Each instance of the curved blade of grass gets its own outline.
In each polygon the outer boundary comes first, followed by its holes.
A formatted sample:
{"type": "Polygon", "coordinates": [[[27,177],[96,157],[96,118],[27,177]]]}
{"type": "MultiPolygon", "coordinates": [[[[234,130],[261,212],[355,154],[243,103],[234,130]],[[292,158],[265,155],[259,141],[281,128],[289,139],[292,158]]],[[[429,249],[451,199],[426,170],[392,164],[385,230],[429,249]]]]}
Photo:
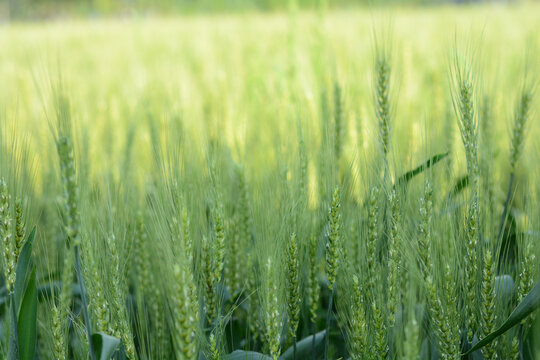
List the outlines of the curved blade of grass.
{"type": "Polygon", "coordinates": [[[120,345],[120,339],[116,338],[103,333],[94,333],[91,338],[93,343],[94,349],[99,360],[110,360],[115,352],[116,352],[120,345]]]}
{"type": "Polygon", "coordinates": [[[37,306],[38,302],[35,272],[35,268],[33,267],[22,301],[19,314],[18,321],[19,350],[20,360],[34,360],[37,340],[37,306]]]}
{"type": "Polygon", "coordinates": [[[225,360],[273,360],[270,356],[262,354],[257,352],[237,350],[229,354],[224,357],[225,360]]]}
{"type": "Polygon", "coordinates": [[[397,179],[394,184],[394,188],[400,185],[406,185],[411,179],[437,163],[442,160],[449,155],[449,151],[445,153],[437,154],[433,156],[423,163],[414,169],[407,172],[397,179]]]}
{"type": "Polygon", "coordinates": [[[503,211],[501,215],[501,216],[497,238],[497,243],[499,244],[501,242],[503,234],[504,227],[507,220],[508,212],[511,200],[512,194],[513,184],[515,176],[516,175],[512,172],[510,175],[509,185],[508,188],[507,193],[504,204],[503,211]]]}
{"type": "Polygon", "coordinates": [[[447,197],[448,198],[455,196],[462,192],[469,184],[469,176],[466,174],[459,178],[447,197]]]}
{"type": "Polygon", "coordinates": [[[28,269],[30,268],[33,243],[35,236],[36,231],[36,227],[34,227],[27,239],[22,249],[16,265],[15,279],[14,290],[14,299],[16,307],[15,307],[17,314],[19,310],[23,295],[25,291],[25,286],[28,269]]]}
{"type": "Polygon", "coordinates": [[[19,348],[17,331],[17,315],[15,310],[14,297],[12,293],[10,296],[10,301],[9,312],[10,316],[9,325],[9,340],[8,349],[7,360],[19,360],[19,348]]]}
{"type": "Polygon", "coordinates": [[[540,281],[535,284],[532,290],[528,293],[521,303],[517,306],[504,323],[498,328],[476,344],[463,355],[465,356],[483,347],[519,323],[530,314],[540,307],[540,281]]]}
{"type": "MultiPolygon", "coordinates": [[[[306,359],[310,357],[312,353],[313,335],[310,335],[305,338],[297,342],[297,348],[296,355],[297,359],[306,359]]],[[[315,345],[316,353],[318,354],[324,350],[324,342],[326,331],[327,330],[323,330],[315,334],[315,345]]],[[[286,350],[280,358],[280,359],[285,360],[289,360],[293,359],[293,354],[294,350],[292,346],[286,350]]]]}

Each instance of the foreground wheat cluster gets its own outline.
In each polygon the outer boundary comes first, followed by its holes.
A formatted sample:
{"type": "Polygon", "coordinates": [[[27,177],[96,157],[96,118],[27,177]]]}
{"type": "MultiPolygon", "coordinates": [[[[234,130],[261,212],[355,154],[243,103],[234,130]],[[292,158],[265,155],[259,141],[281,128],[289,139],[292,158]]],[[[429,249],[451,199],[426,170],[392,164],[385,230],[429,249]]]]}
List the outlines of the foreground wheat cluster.
{"type": "MultiPolygon", "coordinates": [[[[161,39],[153,43],[135,26],[127,32],[107,23],[111,56],[98,59],[91,39],[86,46],[71,40],[84,38],[83,25],[74,22],[71,34],[46,26],[43,37],[57,39],[63,51],[57,68],[51,66],[43,80],[1,57],[0,64],[15,67],[20,77],[5,76],[16,97],[0,93],[0,176],[0,240],[2,247],[0,354],[2,359],[383,359],[538,359],[540,355],[539,328],[534,311],[540,304],[539,269],[540,233],[540,149],[538,145],[538,51],[511,51],[501,59],[502,69],[495,70],[484,52],[495,54],[489,43],[447,42],[452,50],[430,59],[425,48],[420,49],[390,30],[359,30],[367,50],[360,55],[351,50],[349,39],[334,26],[352,24],[349,14],[292,16],[262,18],[246,24],[239,19],[225,20],[187,19],[187,25],[162,24],[164,33],[174,31],[185,44],[178,48],[161,39]],[[199,40],[190,39],[185,30],[201,29],[199,40]],[[255,34],[240,33],[241,26],[250,26],[255,34]],[[273,36],[261,28],[260,23],[274,30],[273,36]],[[125,73],[110,73],[111,66],[125,73]],[[353,78],[359,70],[366,76],[353,78]]],[[[422,13],[395,18],[395,29],[405,29],[407,21],[423,21],[422,13]]],[[[7,29],[27,52],[24,34],[7,29]]],[[[523,14],[509,13],[513,21],[523,14]]],[[[105,36],[94,28],[90,34],[105,36]]]]}

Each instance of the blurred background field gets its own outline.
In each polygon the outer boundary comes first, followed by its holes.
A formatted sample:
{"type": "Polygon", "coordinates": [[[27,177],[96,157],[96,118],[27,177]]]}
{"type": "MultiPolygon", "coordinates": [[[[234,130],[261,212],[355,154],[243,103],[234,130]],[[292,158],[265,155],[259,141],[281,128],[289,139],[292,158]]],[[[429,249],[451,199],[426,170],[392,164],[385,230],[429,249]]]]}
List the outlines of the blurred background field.
{"type": "Polygon", "coordinates": [[[74,16],[104,16],[117,15],[130,16],[135,14],[139,15],[181,13],[190,13],[264,11],[281,11],[293,8],[307,9],[328,8],[332,9],[361,7],[366,8],[384,6],[437,6],[447,4],[465,5],[478,4],[517,4],[538,3],[538,0],[295,0],[291,1],[281,0],[1,0],[0,5],[0,19],[33,19],[54,18],[74,16]]]}
{"type": "MultiPolygon", "coordinates": [[[[348,162],[358,155],[358,150],[371,148],[377,130],[372,103],[373,29],[391,26],[394,30],[393,39],[396,102],[396,164],[410,164],[427,149],[442,153],[447,145],[438,138],[446,133],[453,117],[449,83],[449,65],[457,38],[465,39],[474,51],[481,94],[492,96],[495,104],[493,128],[497,144],[505,151],[518,86],[526,65],[534,69],[539,59],[540,5],[517,6],[433,7],[380,12],[363,9],[320,12],[314,11],[204,15],[146,18],[78,20],[16,24],[0,28],[3,50],[0,54],[0,104],[2,111],[26,125],[26,129],[43,142],[36,146],[47,148],[52,146],[44,109],[50,102],[50,82],[61,76],[70,95],[74,118],[92,146],[92,154],[98,162],[117,161],[123,154],[124,137],[132,126],[145,128],[149,119],[162,125],[180,118],[193,141],[201,144],[217,133],[233,149],[250,149],[247,155],[257,161],[279,142],[295,144],[297,137],[289,131],[299,122],[311,135],[314,146],[320,139],[320,124],[326,102],[331,101],[334,84],[342,86],[345,113],[344,152],[348,162]]],[[[140,152],[136,158],[145,159],[150,145],[147,131],[138,131],[134,150],[140,152]]],[[[538,160],[530,157],[531,165],[538,160]]]]}

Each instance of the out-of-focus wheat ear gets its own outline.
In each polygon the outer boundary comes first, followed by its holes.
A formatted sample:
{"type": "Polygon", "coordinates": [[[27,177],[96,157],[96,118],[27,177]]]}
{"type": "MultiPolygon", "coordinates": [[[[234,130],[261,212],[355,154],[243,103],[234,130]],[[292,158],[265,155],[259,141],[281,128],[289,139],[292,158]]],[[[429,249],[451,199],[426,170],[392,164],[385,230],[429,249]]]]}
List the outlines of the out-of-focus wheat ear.
{"type": "Polygon", "coordinates": [[[390,80],[391,76],[390,53],[389,44],[376,44],[375,65],[375,81],[374,85],[375,89],[375,112],[378,123],[380,144],[385,161],[386,162],[390,148],[391,140],[390,138],[392,122],[392,105],[390,97],[390,80]]]}
{"type": "Polygon", "coordinates": [[[239,263],[240,261],[238,256],[234,256],[231,254],[241,254],[242,252],[240,245],[239,222],[239,216],[233,216],[230,220],[229,225],[226,227],[229,229],[228,234],[230,234],[226,237],[227,243],[227,253],[232,255],[226,256],[225,263],[225,285],[229,290],[233,298],[237,298],[242,290],[240,270],[241,266],[239,263]]]}
{"type": "Polygon", "coordinates": [[[465,260],[465,284],[467,289],[465,303],[465,307],[467,334],[468,341],[472,341],[475,332],[478,325],[478,316],[477,311],[478,301],[478,271],[482,264],[479,264],[478,245],[478,230],[477,203],[473,202],[472,207],[470,207],[467,216],[465,260]]]}
{"type": "Polygon", "coordinates": [[[434,279],[435,271],[435,264],[433,260],[432,249],[432,244],[433,190],[430,182],[426,179],[424,187],[424,192],[423,196],[420,200],[420,214],[421,220],[417,245],[417,250],[419,257],[419,265],[424,284],[426,291],[426,298],[429,309],[429,314],[431,321],[431,327],[437,339],[441,356],[446,359],[454,359],[460,354],[459,341],[459,337],[454,330],[452,321],[449,317],[449,311],[445,307],[445,298],[437,287],[434,279]]]}
{"type": "MultiPolygon", "coordinates": [[[[248,186],[244,170],[240,165],[236,169],[236,178],[239,194],[239,208],[238,235],[239,237],[238,242],[240,248],[250,252],[252,247],[250,230],[251,224],[249,196],[248,186]]],[[[250,255],[236,259],[235,264],[236,264],[234,273],[237,280],[238,291],[247,286],[249,280],[253,275],[252,271],[249,271],[250,267],[248,259],[250,255]]]]}
{"type": "Polygon", "coordinates": [[[460,132],[462,141],[465,151],[467,166],[467,172],[469,176],[470,186],[473,192],[473,198],[477,199],[479,173],[478,164],[478,123],[476,109],[475,98],[474,79],[469,58],[461,59],[457,53],[452,71],[454,76],[453,83],[453,98],[454,106],[458,120],[458,125],[460,132]]]}
{"type": "MultiPolygon", "coordinates": [[[[495,269],[492,254],[490,250],[486,250],[484,254],[484,263],[482,285],[482,304],[481,309],[482,319],[482,326],[481,328],[483,337],[495,330],[497,317],[496,314],[495,291],[495,269]]],[[[482,351],[483,355],[486,360],[492,360],[496,359],[497,355],[496,349],[497,345],[497,339],[495,341],[485,346],[482,351]]]]}
{"type": "Polygon", "coordinates": [[[120,265],[120,260],[117,245],[116,235],[112,234],[107,239],[108,245],[108,249],[110,253],[110,265],[112,268],[112,288],[114,289],[112,299],[112,308],[113,306],[115,316],[113,317],[115,334],[116,337],[122,340],[128,359],[133,360],[137,360],[132,331],[129,322],[129,316],[125,304],[125,300],[123,291],[125,287],[123,283],[126,280],[121,277],[122,273],[120,265]]]}
{"type": "Polygon", "coordinates": [[[339,187],[336,187],[333,193],[332,202],[330,209],[329,220],[329,227],[328,240],[326,246],[326,269],[329,285],[330,294],[326,322],[325,349],[325,360],[328,358],[329,338],[329,333],[331,318],[334,293],[334,287],[339,269],[340,261],[340,257],[342,253],[341,213],[340,210],[341,204],[339,187]]]}
{"type": "Polygon", "coordinates": [[[382,314],[380,307],[376,301],[372,301],[372,306],[373,322],[375,329],[374,349],[376,358],[383,360],[388,358],[388,336],[386,323],[382,314]]]}
{"type": "Polygon", "coordinates": [[[215,290],[215,274],[214,270],[212,249],[207,238],[203,235],[202,244],[202,263],[204,284],[205,304],[204,308],[206,315],[206,319],[211,325],[216,317],[216,312],[217,300],[215,290]]]}
{"type": "Polygon", "coordinates": [[[264,332],[260,316],[260,312],[261,304],[257,295],[258,287],[257,279],[255,275],[259,269],[255,260],[255,256],[251,250],[247,255],[247,260],[248,274],[246,282],[246,286],[248,297],[248,312],[247,321],[250,334],[255,342],[259,339],[264,340],[264,332]]]}
{"type": "Polygon", "coordinates": [[[319,270],[319,264],[317,256],[318,243],[315,235],[311,235],[308,251],[308,266],[309,270],[307,284],[307,302],[309,309],[309,315],[311,326],[313,344],[312,346],[314,352],[314,348],[315,336],[317,328],[317,322],[320,298],[320,286],[318,278],[319,270]]]}
{"type": "Polygon", "coordinates": [[[8,292],[12,292],[15,281],[16,247],[12,232],[11,196],[8,191],[8,186],[4,179],[0,179],[0,237],[3,247],[3,254],[4,274],[6,281],[6,287],[8,292]]]}
{"type": "Polygon", "coordinates": [[[366,302],[371,302],[376,291],[377,281],[379,277],[377,273],[377,253],[376,255],[378,236],[378,219],[379,215],[378,206],[378,197],[379,191],[377,187],[373,187],[371,190],[369,199],[368,220],[367,249],[367,265],[366,298],[366,302]]]}
{"type": "Polygon", "coordinates": [[[337,277],[339,265],[339,259],[341,251],[341,219],[340,208],[341,204],[340,199],[340,191],[338,187],[334,190],[330,213],[330,226],[326,248],[327,275],[329,282],[329,289],[332,291],[337,277]]]}
{"type": "Polygon", "coordinates": [[[279,299],[278,295],[279,289],[274,277],[275,275],[272,265],[272,259],[268,257],[265,268],[266,280],[265,299],[264,301],[265,305],[264,314],[265,324],[266,346],[270,355],[273,360],[278,360],[281,350],[280,346],[280,342],[282,327],[282,322],[280,312],[279,299]]]}
{"type": "Polygon", "coordinates": [[[199,304],[196,291],[194,291],[195,284],[191,270],[185,264],[181,265],[174,265],[173,273],[175,281],[174,292],[171,297],[173,308],[172,312],[175,330],[172,335],[176,357],[179,359],[196,359],[198,350],[197,333],[197,328],[199,321],[199,314],[198,312],[199,304]]]}
{"type": "Polygon", "coordinates": [[[404,350],[404,359],[418,359],[420,354],[419,353],[419,344],[420,334],[418,322],[415,314],[413,310],[409,314],[409,319],[405,329],[405,338],[403,346],[404,350]]]}
{"type": "Polygon", "coordinates": [[[440,295],[437,290],[432,276],[428,275],[425,281],[427,296],[427,303],[429,304],[431,324],[432,330],[436,335],[442,357],[446,359],[458,359],[460,354],[459,341],[459,337],[455,338],[455,332],[450,327],[446,312],[444,310],[440,295]]]}
{"type": "Polygon", "coordinates": [[[145,297],[149,297],[151,289],[151,281],[152,283],[150,272],[150,257],[149,259],[150,250],[147,245],[148,238],[145,227],[143,214],[142,212],[138,212],[136,220],[136,229],[134,237],[135,256],[134,256],[136,279],[137,277],[138,288],[143,298],[145,297]]]}
{"type": "Polygon", "coordinates": [[[530,109],[534,94],[534,87],[527,83],[523,88],[521,93],[520,100],[516,108],[512,133],[510,157],[510,178],[502,215],[499,224],[497,240],[498,245],[502,239],[504,225],[507,219],[511,199],[515,173],[522,150],[525,137],[525,132],[528,119],[530,116],[530,109]]]}
{"type": "Polygon", "coordinates": [[[296,335],[298,327],[300,315],[300,305],[301,301],[300,294],[300,287],[299,278],[300,266],[298,252],[297,238],[295,232],[291,236],[287,249],[287,298],[288,328],[290,339],[292,340],[295,354],[296,352],[296,335]]]}
{"type": "Polygon", "coordinates": [[[391,209],[390,214],[390,232],[388,238],[388,304],[387,308],[388,312],[388,326],[393,327],[398,306],[401,298],[400,277],[399,271],[403,271],[402,267],[403,267],[400,250],[401,247],[399,235],[399,204],[395,190],[392,190],[389,201],[391,209]]]}
{"type": "Polygon", "coordinates": [[[366,357],[368,349],[368,344],[367,323],[363,300],[363,296],[359,280],[357,276],[353,274],[353,300],[351,304],[352,309],[349,321],[350,332],[349,339],[351,351],[351,358],[354,360],[360,360],[366,357]]]}
{"type": "MultiPolygon", "coordinates": [[[[534,280],[536,257],[533,248],[532,239],[527,236],[524,236],[522,247],[523,247],[523,251],[522,259],[519,266],[518,285],[518,303],[520,303],[531,290],[534,285],[534,280]]],[[[522,331],[525,332],[529,330],[533,324],[536,314],[533,313],[526,318],[522,320],[522,331]]]]}
{"type": "Polygon", "coordinates": [[[190,234],[190,220],[188,212],[186,207],[184,206],[182,213],[182,227],[183,239],[184,251],[190,267],[193,269],[194,263],[193,245],[193,241],[190,234]]]}
{"type": "Polygon", "coordinates": [[[53,355],[55,359],[60,360],[66,360],[67,358],[65,341],[66,337],[66,329],[67,319],[63,315],[64,312],[60,310],[56,304],[52,304],[52,326],[53,348],[53,355]]]}
{"type": "Polygon", "coordinates": [[[80,245],[80,218],[78,206],[78,193],[77,178],[72,143],[69,135],[63,135],[57,139],[57,149],[60,159],[61,179],[62,179],[64,194],[63,192],[65,226],[68,242],[68,248],[72,243],[76,246],[80,245]]]}
{"type": "Polygon", "coordinates": [[[482,101],[479,118],[480,138],[480,169],[482,196],[484,198],[482,204],[487,215],[486,218],[487,224],[486,228],[487,232],[486,237],[490,238],[496,230],[496,221],[494,216],[495,212],[495,176],[493,175],[494,167],[494,131],[493,100],[491,96],[484,94],[482,101]]]}
{"type": "Polygon", "coordinates": [[[223,272],[225,261],[225,253],[226,249],[225,242],[225,235],[223,213],[221,206],[217,206],[214,211],[215,231],[215,241],[214,246],[215,248],[213,252],[214,256],[213,260],[214,268],[214,284],[219,284],[222,280],[223,272]]]}
{"type": "Polygon", "coordinates": [[[213,332],[212,332],[209,337],[210,352],[209,357],[210,360],[220,360],[221,358],[216,338],[213,332]]]}
{"type": "Polygon", "coordinates": [[[459,127],[466,157],[468,177],[472,195],[468,205],[466,224],[465,271],[466,294],[464,305],[466,317],[467,340],[471,342],[478,326],[478,316],[477,312],[478,306],[479,263],[478,246],[480,233],[478,228],[480,219],[479,198],[478,134],[478,124],[475,106],[474,79],[469,58],[461,59],[456,53],[456,59],[454,64],[453,73],[455,77],[453,91],[454,106],[457,114],[459,127]]]}
{"type": "Polygon", "coordinates": [[[87,277],[91,280],[89,284],[89,290],[91,290],[92,298],[92,302],[90,307],[94,315],[96,327],[99,332],[110,333],[109,312],[109,306],[103,288],[102,281],[107,278],[100,276],[100,269],[97,260],[91,250],[87,252],[86,271],[87,277]]]}
{"type": "Polygon", "coordinates": [[[522,91],[519,102],[516,107],[516,111],[514,117],[514,121],[512,133],[511,146],[510,158],[511,172],[515,172],[522,150],[525,137],[526,126],[530,115],[530,109],[534,94],[533,89],[529,86],[525,86],[522,91]]]}

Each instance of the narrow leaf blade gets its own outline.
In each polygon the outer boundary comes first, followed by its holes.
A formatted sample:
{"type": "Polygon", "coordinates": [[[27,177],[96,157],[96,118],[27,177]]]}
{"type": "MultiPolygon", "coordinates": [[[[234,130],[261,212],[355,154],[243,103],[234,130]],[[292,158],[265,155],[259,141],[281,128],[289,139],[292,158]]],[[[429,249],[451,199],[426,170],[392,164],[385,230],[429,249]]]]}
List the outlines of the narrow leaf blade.
{"type": "Polygon", "coordinates": [[[18,323],[19,348],[20,360],[32,360],[34,359],[37,340],[37,307],[38,301],[35,274],[35,268],[33,268],[23,297],[19,314],[18,323]]]}
{"type": "Polygon", "coordinates": [[[96,354],[100,360],[110,360],[119,347],[120,345],[120,340],[116,338],[103,333],[94,333],[91,338],[93,343],[96,354]]]}
{"type": "Polygon", "coordinates": [[[262,354],[257,352],[237,350],[227,355],[223,358],[226,360],[269,360],[273,359],[270,356],[262,354]]]}
{"type": "Polygon", "coordinates": [[[33,244],[36,232],[36,227],[34,227],[23,246],[16,265],[15,279],[14,290],[15,303],[17,312],[18,312],[21,304],[22,299],[25,289],[24,290],[28,270],[30,267],[33,244]]]}
{"type": "Polygon", "coordinates": [[[19,346],[17,332],[17,315],[15,309],[14,298],[13,293],[10,297],[9,316],[10,316],[9,327],[9,340],[8,349],[7,360],[19,360],[19,346]]]}
{"type": "MultiPolygon", "coordinates": [[[[313,335],[311,335],[297,342],[296,357],[298,359],[305,359],[310,358],[312,354],[313,340],[313,335]]],[[[326,331],[327,330],[323,330],[315,334],[315,353],[317,354],[321,353],[324,349],[324,342],[326,331]]],[[[287,360],[293,360],[294,351],[293,347],[289,347],[283,354],[280,359],[287,360]]]]}
{"type": "Polygon", "coordinates": [[[437,163],[442,160],[449,155],[449,151],[445,153],[437,154],[433,156],[429,159],[414,169],[407,172],[397,179],[394,185],[394,187],[407,184],[411,179],[437,163]]]}
{"type": "Polygon", "coordinates": [[[503,324],[497,329],[480,341],[463,355],[467,355],[481,348],[494,340],[519,323],[534,311],[540,307],[540,280],[514,310],[503,324]]]}

